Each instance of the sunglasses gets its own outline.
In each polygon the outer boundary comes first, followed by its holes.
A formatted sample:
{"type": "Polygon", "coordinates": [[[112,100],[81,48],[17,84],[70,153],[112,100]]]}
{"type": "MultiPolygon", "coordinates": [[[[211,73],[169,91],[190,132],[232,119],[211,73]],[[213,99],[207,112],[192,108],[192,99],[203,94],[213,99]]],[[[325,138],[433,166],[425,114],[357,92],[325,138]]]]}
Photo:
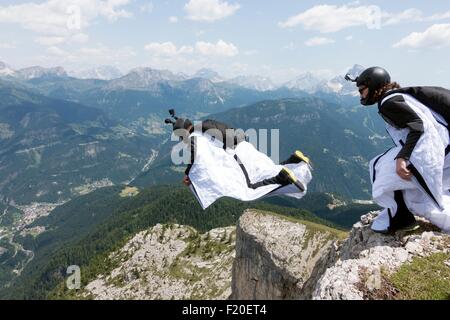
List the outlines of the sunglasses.
{"type": "Polygon", "coordinates": [[[358,89],[358,90],[360,94],[361,96],[363,92],[367,87],[365,86],[363,87],[358,89]]]}

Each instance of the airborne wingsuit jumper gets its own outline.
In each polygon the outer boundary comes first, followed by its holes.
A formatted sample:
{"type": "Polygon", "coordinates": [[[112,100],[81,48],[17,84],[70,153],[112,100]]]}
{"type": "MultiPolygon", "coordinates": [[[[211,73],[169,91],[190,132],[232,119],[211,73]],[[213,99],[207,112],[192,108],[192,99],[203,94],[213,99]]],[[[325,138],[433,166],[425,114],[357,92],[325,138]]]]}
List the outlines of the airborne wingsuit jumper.
{"type": "Polygon", "coordinates": [[[371,227],[374,231],[382,233],[392,233],[398,230],[414,230],[418,228],[414,215],[421,216],[427,219],[445,232],[450,233],[450,153],[449,138],[450,110],[450,91],[439,87],[410,87],[402,88],[395,82],[391,82],[390,76],[387,71],[379,67],[372,67],[362,72],[356,79],[351,79],[348,74],[345,79],[355,82],[360,93],[361,104],[366,105],[378,104],[379,113],[385,121],[387,131],[394,143],[393,147],[370,161],[370,174],[372,185],[372,194],[374,201],[384,209],[373,222],[371,227]]]}
{"type": "Polygon", "coordinates": [[[269,157],[255,148],[251,143],[247,142],[244,132],[234,129],[223,123],[213,120],[205,120],[194,126],[190,120],[176,117],[173,108],[170,112],[173,119],[166,119],[165,123],[173,125],[173,133],[190,147],[190,161],[185,172],[184,182],[191,190],[196,197],[203,209],[205,209],[221,197],[229,197],[245,201],[251,201],[266,196],[282,194],[300,199],[306,194],[308,184],[312,178],[309,158],[299,151],[295,151],[290,158],[279,165],[275,164],[269,157]]]}

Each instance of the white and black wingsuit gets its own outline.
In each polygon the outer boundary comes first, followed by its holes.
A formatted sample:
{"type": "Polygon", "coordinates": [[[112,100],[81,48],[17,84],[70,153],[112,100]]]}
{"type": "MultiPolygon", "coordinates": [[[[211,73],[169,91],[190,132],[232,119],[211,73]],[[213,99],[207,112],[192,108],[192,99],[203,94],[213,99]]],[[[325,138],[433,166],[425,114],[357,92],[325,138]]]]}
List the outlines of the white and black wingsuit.
{"type": "Polygon", "coordinates": [[[389,225],[389,221],[394,217],[397,211],[397,204],[394,198],[394,191],[402,190],[404,200],[409,210],[414,214],[425,218],[446,232],[450,232],[450,162],[449,131],[448,127],[450,120],[450,91],[442,88],[432,87],[411,87],[388,91],[382,98],[378,106],[379,112],[386,121],[386,129],[393,141],[395,146],[370,161],[370,174],[372,185],[372,194],[374,201],[384,209],[372,225],[372,229],[382,229],[389,225]],[[396,158],[405,158],[409,163],[408,169],[413,173],[413,178],[409,180],[402,179],[396,172],[396,158]]]}
{"type": "Polygon", "coordinates": [[[224,148],[222,142],[214,139],[206,133],[200,132],[193,132],[189,138],[195,138],[196,149],[194,162],[189,169],[190,187],[203,209],[205,209],[221,197],[229,197],[245,201],[251,201],[264,197],[282,194],[300,199],[307,193],[306,188],[312,177],[309,165],[304,162],[295,164],[277,165],[265,153],[258,151],[250,142],[242,141],[234,148],[224,148]],[[306,189],[301,192],[292,184],[284,186],[274,183],[258,185],[258,182],[271,178],[277,175],[283,167],[289,168],[306,189]]]}

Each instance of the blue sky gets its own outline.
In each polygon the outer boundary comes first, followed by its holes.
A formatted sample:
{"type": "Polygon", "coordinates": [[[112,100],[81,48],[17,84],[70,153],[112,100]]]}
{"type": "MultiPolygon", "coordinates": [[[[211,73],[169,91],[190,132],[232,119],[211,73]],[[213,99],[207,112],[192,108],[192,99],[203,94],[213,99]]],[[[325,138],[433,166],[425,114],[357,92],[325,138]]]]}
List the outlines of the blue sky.
{"type": "Polygon", "coordinates": [[[227,77],[243,74],[267,75],[279,83],[309,71],[323,78],[342,73],[356,62],[365,66],[379,65],[388,69],[394,79],[405,85],[439,85],[450,87],[450,4],[446,1],[311,1],[289,0],[266,1],[246,0],[189,0],[167,1],[113,0],[58,0],[24,1],[0,1],[0,60],[15,68],[33,65],[52,66],[60,65],[69,70],[87,68],[99,65],[115,65],[123,71],[139,66],[146,66],[178,72],[191,73],[202,67],[212,68],[227,77]]]}

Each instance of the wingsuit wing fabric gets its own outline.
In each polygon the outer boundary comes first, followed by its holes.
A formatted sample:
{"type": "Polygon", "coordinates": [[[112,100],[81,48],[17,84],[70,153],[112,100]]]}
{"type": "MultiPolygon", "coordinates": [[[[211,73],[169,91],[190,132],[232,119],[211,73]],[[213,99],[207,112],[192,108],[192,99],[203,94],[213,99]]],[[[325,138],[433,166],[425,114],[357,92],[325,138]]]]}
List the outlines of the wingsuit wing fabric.
{"type": "MultiPolygon", "coordinates": [[[[191,136],[195,137],[196,152],[194,162],[189,172],[192,191],[204,210],[221,197],[229,197],[245,201],[251,201],[266,196],[278,194],[283,194],[298,198],[304,197],[306,190],[302,192],[293,185],[282,186],[278,184],[265,185],[255,189],[248,187],[247,179],[253,183],[276,176],[283,167],[274,163],[269,157],[255,148],[251,143],[244,141],[238,144],[234,149],[228,148],[224,150],[221,142],[212,141],[211,137],[194,132],[191,136]]],[[[302,162],[298,164],[289,164],[284,166],[292,170],[300,182],[306,187],[312,177],[309,167],[306,163],[302,162]]]]}
{"type": "Polygon", "coordinates": [[[396,93],[385,98],[383,102],[395,95],[402,95],[406,102],[423,121],[424,131],[416,145],[409,160],[414,176],[410,181],[400,178],[396,172],[396,162],[395,158],[401,149],[408,135],[409,129],[398,129],[387,123],[386,128],[396,146],[371,160],[369,165],[372,184],[372,195],[375,202],[385,209],[382,214],[386,215],[389,208],[394,216],[398,208],[394,198],[394,190],[403,190],[404,200],[409,210],[414,214],[425,218],[445,231],[450,231],[450,196],[448,190],[450,186],[450,157],[444,153],[449,143],[449,134],[445,120],[410,95],[396,93]]]}

